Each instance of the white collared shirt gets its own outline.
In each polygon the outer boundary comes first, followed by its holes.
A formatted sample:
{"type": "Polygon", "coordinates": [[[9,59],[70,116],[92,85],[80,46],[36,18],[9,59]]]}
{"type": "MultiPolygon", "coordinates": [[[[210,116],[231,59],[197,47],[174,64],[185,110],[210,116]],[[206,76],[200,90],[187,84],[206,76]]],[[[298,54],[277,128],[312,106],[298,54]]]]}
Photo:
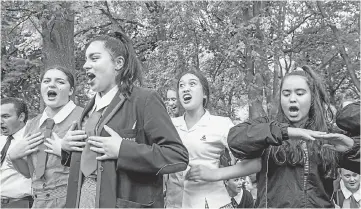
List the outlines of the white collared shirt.
{"type": "MultiPolygon", "coordinates": [[[[206,111],[199,121],[192,127],[188,129],[183,116],[171,119],[183,143],[187,149],[189,154],[189,165],[204,165],[211,169],[215,169],[219,168],[220,162],[220,156],[226,147],[228,147],[227,140],[229,129],[234,126],[231,120],[227,117],[215,116],[206,111]]],[[[167,207],[196,208],[204,208],[206,199],[209,208],[219,208],[224,205],[229,203],[230,198],[224,185],[223,181],[209,182],[202,181],[198,182],[186,180],[184,175],[189,171],[190,167],[188,166],[187,170],[171,174],[169,174],[169,179],[167,185],[167,207]]]]}
{"type": "MultiPolygon", "coordinates": [[[[26,179],[22,174],[18,173],[12,165],[8,155],[7,155],[0,169],[1,188],[0,190],[1,198],[22,198],[26,196],[31,196],[31,179],[26,179]]],[[[22,140],[24,136],[25,126],[13,135],[13,139],[10,145],[7,154],[11,150],[13,146],[15,141],[22,140]]],[[[5,145],[7,140],[7,136],[0,136],[0,151],[5,145]]]]}
{"type": "Polygon", "coordinates": [[[115,96],[118,91],[118,86],[116,85],[108,92],[104,95],[102,96],[101,97],[99,92],[98,92],[95,97],[95,101],[94,105],[92,109],[89,113],[89,116],[92,112],[101,110],[103,108],[107,107],[111,102],[115,96]]]}
{"type": "Polygon", "coordinates": [[[343,180],[341,178],[340,184],[340,188],[345,198],[342,208],[350,208],[350,201],[351,201],[350,197],[353,196],[356,201],[360,204],[361,194],[360,188],[354,193],[353,193],[347,189],[345,185],[343,180]]]}
{"type": "MultiPolygon", "coordinates": [[[[61,110],[52,118],[54,120],[55,124],[58,124],[65,120],[75,108],[76,106],[72,100],[70,100],[67,104],[63,106],[61,110]]],[[[39,121],[39,128],[44,123],[46,119],[50,118],[47,114],[45,109],[39,121]]]]}

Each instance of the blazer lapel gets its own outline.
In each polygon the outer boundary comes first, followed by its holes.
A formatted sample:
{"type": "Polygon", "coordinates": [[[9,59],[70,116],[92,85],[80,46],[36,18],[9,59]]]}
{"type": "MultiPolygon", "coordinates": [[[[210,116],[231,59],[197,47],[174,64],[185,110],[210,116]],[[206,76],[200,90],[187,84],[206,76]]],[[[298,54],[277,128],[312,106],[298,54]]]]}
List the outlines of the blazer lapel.
{"type": "Polygon", "coordinates": [[[107,108],[100,120],[99,127],[98,125],[97,133],[101,133],[102,130],[104,126],[115,114],[122,106],[125,100],[125,98],[122,93],[121,95],[119,89],[117,93],[107,108]]]}
{"type": "Polygon", "coordinates": [[[84,118],[92,108],[94,106],[95,100],[95,95],[86,106],[83,111],[81,115],[80,120],[78,120],[77,127],[78,125],[77,129],[80,130],[82,129],[82,122],[84,119],[84,118]]]}

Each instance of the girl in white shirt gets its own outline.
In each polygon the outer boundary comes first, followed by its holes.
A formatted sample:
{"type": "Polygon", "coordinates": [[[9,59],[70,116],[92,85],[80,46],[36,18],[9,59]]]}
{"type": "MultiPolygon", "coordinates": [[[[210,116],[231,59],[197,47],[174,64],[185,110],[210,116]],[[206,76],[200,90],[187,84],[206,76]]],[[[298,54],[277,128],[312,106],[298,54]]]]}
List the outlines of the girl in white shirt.
{"type": "MultiPolygon", "coordinates": [[[[166,207],[173,208],[219,208],[225,205],[230,201],[222,180],[230,175],[224,176],[220,175],[216,172],[219,168],[219,161],[221,152],[227,147],[227,137],[229,129],[234,126],[229,117],[213,116],[205,108],[209,100],[209,88],[207,80],[199,71],[187,71],[179,78],[177,87],[179,99],[181,104],[185,110],[185,114],[180,117],[174,118],[173,122],[181,138],[189,153],[189,166],[186,171],[168,175],[169,179],[167,183],[166,207]]],[[[241,176],[250,174],[254,172],[254,168],[243,167],[249,165],[245,162],[238,164],[231,167],[232,175],[241,176]]]]}

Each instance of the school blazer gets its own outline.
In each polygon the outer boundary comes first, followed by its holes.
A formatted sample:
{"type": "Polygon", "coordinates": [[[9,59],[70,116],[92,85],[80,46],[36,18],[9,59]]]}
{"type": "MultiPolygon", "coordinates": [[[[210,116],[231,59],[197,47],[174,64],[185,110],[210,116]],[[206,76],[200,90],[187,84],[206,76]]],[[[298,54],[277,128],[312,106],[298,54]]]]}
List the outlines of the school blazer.
{"type": "MultiPolygon", "coordinates": [[[[189,161],[188,156],[188,152],[181,140],[167,113],[166,108],[159,95],[154,91],[138,87],[133,87],[130,94],[123,94],[118,91],[100,120],[97,131],[102,136],[110,136],[103,128],[105,124],[117,132],[123,138],[117,160],[112,160],[98,161],[97,174],[96,207],[103,208],[140,208],[145,207],[160,208],[164,207],[163,193],[163,174],[167,174],[185,170],[189,161]]],[[[70,167],[66,205],[67,208],[78,208],[81,185],[83,178],[80,168],[81,152],[74,152],[68,153],[62,150],[62,164],[70,167]]],[[[86,106],[78,123],[78,127],[81,127],[81,122],[94,105],[95,99],[93,98],[86,106]]]]}

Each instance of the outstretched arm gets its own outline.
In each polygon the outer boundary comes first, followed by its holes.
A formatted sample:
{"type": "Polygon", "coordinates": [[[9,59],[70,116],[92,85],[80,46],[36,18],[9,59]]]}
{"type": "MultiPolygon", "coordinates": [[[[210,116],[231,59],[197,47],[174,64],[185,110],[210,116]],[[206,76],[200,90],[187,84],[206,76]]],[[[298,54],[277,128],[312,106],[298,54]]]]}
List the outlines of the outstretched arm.
{"type": "Polygon", "coordinates": [[[225,167],[214,169],[210,169],[203,165],[195,165],[191,166],[191,169],[187,172],[186,177],[186,179],[195,181],[199,181],[200,180],[212,182],[213,181],[217,181],[231,179],[238,177],[248,176],[248,175],[259,172],[261,169],[261,158],[257,158],[255,159],[247,159],[243,160],[232,166],[225,167]]]}

